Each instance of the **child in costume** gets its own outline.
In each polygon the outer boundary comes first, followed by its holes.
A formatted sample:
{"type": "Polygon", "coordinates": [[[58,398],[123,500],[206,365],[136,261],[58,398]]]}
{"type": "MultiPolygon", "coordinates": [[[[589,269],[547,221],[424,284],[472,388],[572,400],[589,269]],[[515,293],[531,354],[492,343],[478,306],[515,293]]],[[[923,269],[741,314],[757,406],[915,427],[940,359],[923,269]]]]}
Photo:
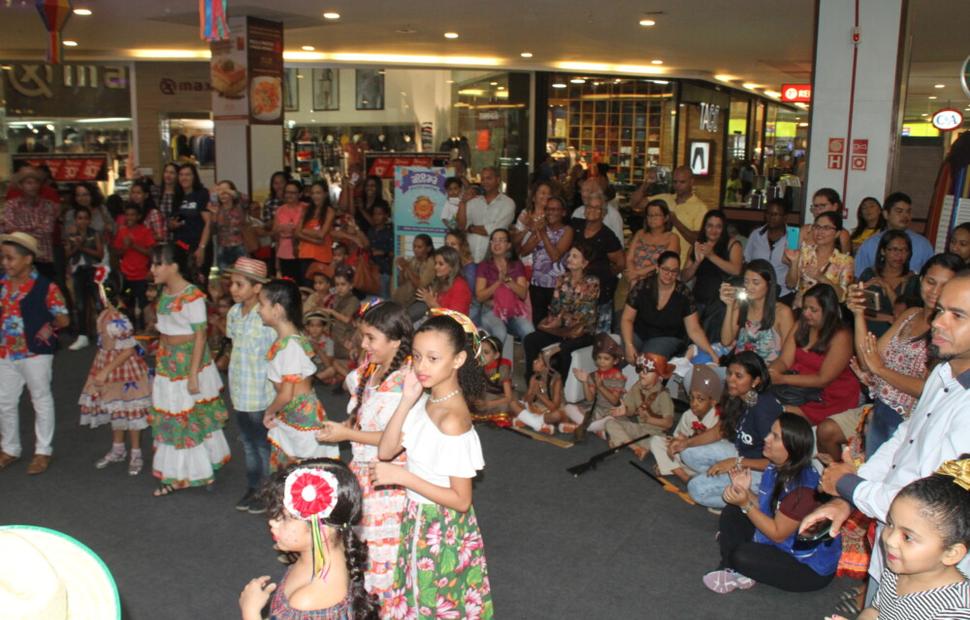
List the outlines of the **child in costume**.
{"type": "Polygon", "coordinates": [[[690,400],[690,407],[681,417],[671,437],[664,435],[656,435],[650,438],[649,443],[650,450],[657,462],[656,473],[661,476],[675,475],[685,483],[695,474],[682,463],[679,454],[682,450],[691,446],[690,439],[719,425],[720,418],[718,406],[723,390],[721,380],[716,372],[707,364],[694,366],[689,394],[690,400]]]}
{"type": "Polygon", "coordinates": [[[331,364],[332,342],[326,333],[326,325],[327,317],[322,313],[316,310],[312,310],[305,313],[303,318],[304,328],[304,335],[310,343],[314,353],[313,361],[320,368],[326,368],[331,364]]]}
{"type": "Polygon", "coordinates": [[[246,586],[238,599],[243,620],[259,620],[268,601],[270,617],[277,620],[375,620],[379,617],[377,599],[366,591],[363,576],[367,560],[367,549],[356,533],[356,527],[361,521],[361,490],[355,477],[343,463],[327,459],[317,459],[290,466],[274,475],[268,492],[270,530],[278,549],[297,556],[279,584],[271,583],[268,576],[254,578],[246,586]]]}
{"type": "Polygon", "coordinates": [[[562,410],[563,402],[563,381],[559,373],[553,369],[549,361],[553,354],[558,352],[558,345],[552,350],[548,348],[533,360],[532,372],[527,392],[519,404],[522,409],[511,424],[517,428],[529,427],[536,431],[551,434],[555,433],[555,425],[567,418],[562,410]]]}
{"type": "Polygon", "coordinates": [[[339,458],[339,448],[333,444],[320,445],[316,440],[315,433],[320,430],[325,419],[325,412],[312,387],[312,380],[317,368],[312,362],[313,348],[300,332],[302,321],[300,290],[295,283],[284,280],[273,280],[263,286],[259,296],[259,314],[264,324],[274,329],[278,337],[267,353],[268,367],[267,375],[276,390],[276,397],[264,412],[263,423],[269,430],[267,436],[271,445],[270,466],[272,471],[277,471],[292,462],[317,457],[339,458]]]}
{"type": "MultiPolygon", "coordinates": [[[[611,417],[606,420],[605,429],[610,447],[614,447],[631,441],[644,435],[661,436],[673,425],[674,408],[672,399],[664,388],[661,378],[669,378],[674,370],[668,365],[666,357],[653,353],[641,353],[636,360],[636,368],[639,378],[637,383],[624,395],[622,404],[611,410],[611,417]]],[[[649,437],[630,445],[630,449],[639,460],[643,460],[649,449],[649,437]]]]}
{"type": "Polygon", "coordinates": [[[229,292],[235,304],[228,312],[226,332],[233,345],[228,367],[229,390],[244,449],[246,470],[247,490],[235,506],[236,510],[257,514],[265,513],[265,501],[259,496],[259,490],[269,471],[270,446],[267,440],[267,430],[263,422],[264,412],[277,395],[268,377],[267,353],[276,339],[276,331],[263,324],[258,309],[259,296],[263,285],[269,282],[266,262],[242,256],[225,272],[230,278],[229,292]]]}
{"type": "Polygon", "coordinates": [[[97,318],[98,350],[79,400],[82,426],[88,425],[93,428],[110,422],[113,436],[112,448],[94,465],[100,470],[112,463],[124,462],[126,457],[125,434],[130,435],[131,451],[128,473],[133,476],[140,473],[144,466],[140,440],[141,431],[148,427],[148,415],[152,402],[148,368],[138,349],[131,320],[114,305],[116,292],[105,287],[108,268],[99,265],[93,275],[104,309],[97,318]]]}
{"type": "MultiPolygon", "coordinates": [[[[908,484],[896,495],[891,505],[886,526],[881,533],[881,540],[886,552],[886,563],[879,580],[879,588],[871,605],[857,617],[862,620],[908,618],[970,618],[970,582],[956,567],[967,555],[970,544],[970,454],[963,454],[960,460],[945,461],[934,474],[908,484]]],[[[841,616],[831,616],[831,620],[846,620],[841,616]]]]}
{"type": "Polygon", "coordinates": [[[333,294],[331,290],[332,284],[330,277],[324,272],[319,271],[313,274],[312,287],[312,292],[304,305],[304,312],[318,311],[328,307],[332,307],[332,302],[333,294]]]}
{"type": "MultiPolygon", "coordinates": [[[[404,377],[410,370],[410,358],[413,327],[405,309],[393,302],[383,302],[376,298],[364,305],[359,330],[363,334],[362,345],[365,355],[362,365],[349,374],[346,383],[351,395],[348,406],[349,422],[342,424],[327,421],[317,437],[320,441],[339,442],[350,440],[354,458],[349,465],[357,477],[363,491],[363,518],[359,532],[369,547],[369,564],[365,575],[368,592],[377,595],[382,604],[382,618],[393,618],[387,605],[396,567],[401,525],[405,502],[405,489],[394,486],[375,487],[370,480],[370,465],[378,460],[378,446],[383,432],[402,398],[404,377]]],[[[392,462],[403,466],[405,459],[403,453],[392,462]]]]}
{"type": "Polygon", "coordinates": [[[152,254],[152,275],[162,289],[158,302],[158,329],[161,335],[153,385],[151,421],[154,441],[153,475],[160,480],[154,496],[164,496],[180,489],[211,484],[217,470],[230,459],[230,451],[222,429],[228,417],[227,410],[220,393],[223,385],[206,342],[206,304],[204,292],[186,280],[188,256],[186,244],[178,242],[154,247],[152,254]]]}
{"type": "Polygon", "coordinates": [[[512,364],[510,360],[501,357],[502,346],[496,337],[489,336],[482,339],[483,373],[485,380],[485,391],[482,399],[472,402],[473,411],[477,414],[508,413],[518,409],[517,402],[512,387],[512,364]]]}
{"type": "Polygon", "coordinates": [[[567,404],[564,408],[564,412],[573,423],[565,422],[560,425],[560,433],[575,433],[577,440],[582,440],[588,430],[605,439],[605,424],[611,416],[612,409],[621,403],[621,398],[625,390],[626,380],[619,367],[623,360],[623,354],[618,344],[607,333],[598,333],[594,342],[593,355],[597,370],[591,373],[580,369],[572,369],[578,380],[584,383],[585,400],[578,404],[567,404]]]}
{"type": "Polygon", "coordinates": [[[478,397],[484,389],[477,329],[468,317],[451,310],[437,308],[430,310],[431,316],[416,332],[412,348],[412,371],[405,376],[402,399],[380,439],[378,456],[381,460],[371,465],[371,480],[374,485],[399,485],[407,488],[407,499],[393,588],[387,608],[393,618],[492,618],[494,613],[482,538],[472,504],[472,480],[484,465],[480,441],[473,427],[466,399],[478,397]],[[387,462],[404,450],[408,451],[406,468],[387,462]],[[431,395],[423,395],[428,387],[431,395]]]}

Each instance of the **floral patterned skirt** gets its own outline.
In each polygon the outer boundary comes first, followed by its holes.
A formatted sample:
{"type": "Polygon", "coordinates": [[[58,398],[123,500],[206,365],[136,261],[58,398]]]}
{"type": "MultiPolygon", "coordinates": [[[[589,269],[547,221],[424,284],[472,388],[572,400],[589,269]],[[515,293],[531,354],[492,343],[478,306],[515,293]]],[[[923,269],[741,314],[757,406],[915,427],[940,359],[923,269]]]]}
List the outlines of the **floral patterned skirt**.
{"type": "Polygon", "coordinates": [[[423,504],[408,498],[406,505],[393,589],[385,605],[388,617],[396,619],[455,618],[475,620],[493,618],[493,610],[483,542],[473,507],[465,514],[434,504],[423,504]]]}
{"type": "Polygon", "coordinates": [[[339,445],[330,443],[317,443],[315,433],[321,429],[326,417],[324,410],[315,393],[310,393],[295,396],[277,415],[275,426],[269,430],[267,437],[271,446],[270,459],[271,472],[276,472],[292,463],[312,458],[325,457],[339,459],[339,445]]]}

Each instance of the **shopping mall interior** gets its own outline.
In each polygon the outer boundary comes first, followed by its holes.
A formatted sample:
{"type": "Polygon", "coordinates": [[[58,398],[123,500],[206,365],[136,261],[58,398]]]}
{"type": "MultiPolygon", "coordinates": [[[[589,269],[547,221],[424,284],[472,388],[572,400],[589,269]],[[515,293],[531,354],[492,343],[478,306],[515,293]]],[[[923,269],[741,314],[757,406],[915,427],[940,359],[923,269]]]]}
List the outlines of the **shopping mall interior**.
{"type": "MultiPolygon", "coordinates": [[[[275,170],[285,170],[306,184],[322,179],[336,187],[359,171],[383,177],[387,194],[394,190],[394,165],[462,166],[473,183],[487,167],[497,169],[504,192],[523,208],[536,178],[563,177],[576,167],[607,175],[621,214],[630,216],[631,196],[642,186],[669,192],[674,169],[689,166],[696,195],[711,208],[721,208],[742,235],[763,224],[767,200],[784,200],[790,225],[810,224],[812,191],[830,185],[844,196],[846,228],[855,227],[860,199],[900,191],[912,197],[912,227],[940,251],[954,226],[970,220],[970,199],[950,196],[939,175],[952,146],[970,126],[970,2],[963,0],[615,0],[602,4],[576,0],[513,1],[256,0],[0,0],[0,190],[22,164],[47,164],[63,191],[82,180],[96,182],[104,194],[126,195],[135,178],[160,176],[167,162],[193,162],[207,188],[226,178],[256,202],[267,199],[275,170]],[[205,21],[205,7],[228,7],[226,24],[205,21]],[[60,16],[43,16],[46,4],[60,16]]],[[[564,471],[606,448],[594,440],[564,450],[483,425],[480,432],[488,466],[476,482],[475,503],[486,541],[496,614],[503,618],[756,617],[821,618],[833,613],[849,583],[845,578],[818,592],[797,594],[763,586],[724,597],[710,593],[700,576],[717,564],[716,517],[673,496],[617,457],[577,480],[564,471]]],[[[148,476],[135,486],[123,472],[97,473],[91,465],[105,442],[76,427],[76,405],[89,355],[72,351],[54,358],[58,462],[44,478],[0,471],[0,524],[31,523],[70,533],[98,552],[115,575],[125,618],[238,617],[237,596],[250,577],[282,574],[262,518],[236,514],[231,505],[243,483],[242,449],[210,492],[191,490],[173,498],[153,498],[148,476]]],[[[348,399],[330,394],[329,385],[320,400],[341,418],[348,399]]]]}

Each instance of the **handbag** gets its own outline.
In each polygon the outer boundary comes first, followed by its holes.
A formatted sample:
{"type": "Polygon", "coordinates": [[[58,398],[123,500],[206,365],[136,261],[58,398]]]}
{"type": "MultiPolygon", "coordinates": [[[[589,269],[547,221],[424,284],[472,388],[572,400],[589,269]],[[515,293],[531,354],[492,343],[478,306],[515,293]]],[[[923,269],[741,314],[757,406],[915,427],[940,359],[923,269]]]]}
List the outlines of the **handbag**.
{"type": "MultiPolygon", "coordinates": [[[[769,390],[776,398],[783,405],[799,406],[811,402],[821,402],[822,388],[816,388],[787,385],[771,384],[769,390]]],[[[798,374],[797,372],[788,370],[784,374],[798,374]]]]}
{"type": "Polygon", "coordinates": [[[371,259],[369,251],[359,249],[357,253],[357,262],[352,283],[352,287],[357,290],[366,294],[376,294],[380,292],[380,275],[378,267],[371,259]]]}

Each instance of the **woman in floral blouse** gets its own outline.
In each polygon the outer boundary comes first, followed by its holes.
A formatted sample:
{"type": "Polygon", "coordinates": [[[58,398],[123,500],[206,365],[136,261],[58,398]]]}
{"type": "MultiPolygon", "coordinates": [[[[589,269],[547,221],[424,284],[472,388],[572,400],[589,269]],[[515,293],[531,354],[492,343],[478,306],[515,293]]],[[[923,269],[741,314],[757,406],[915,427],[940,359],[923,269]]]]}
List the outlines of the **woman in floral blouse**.
{"type": "Polygon", "coordinates": [[[592,345],[597,323],[597,307],[600,290],[600,283],[597,277],[586,273],[592,248],[588,244],[579,242],[567,254],[565,260],[567,272],[558,278],[548,314],[536,331],[526,337],[524,343],[527,373],[531,373],[532,363],[544,348],[552,344],[560,343],[560,352],[555,367],[562,377],[567,376],[573,350],[592,345]]]}
{"type": "Polygon", "coordinates": [[[843,229],[842,218],[837,212],[828,211],[819,214],[811,228],[813,240],[803,244],[799,250],[785,250],[783,261],[790,266],[786,279],[786,285],[797,290],[794,305],[795,309],[801,307],[804,293],[817,283],[824,282],[832,286],[840,303],[845,301],[848,285],[852,283],[854,271],[854,260],[852,256],[839,251],[836,246],[840,233],[843,229]]]}

